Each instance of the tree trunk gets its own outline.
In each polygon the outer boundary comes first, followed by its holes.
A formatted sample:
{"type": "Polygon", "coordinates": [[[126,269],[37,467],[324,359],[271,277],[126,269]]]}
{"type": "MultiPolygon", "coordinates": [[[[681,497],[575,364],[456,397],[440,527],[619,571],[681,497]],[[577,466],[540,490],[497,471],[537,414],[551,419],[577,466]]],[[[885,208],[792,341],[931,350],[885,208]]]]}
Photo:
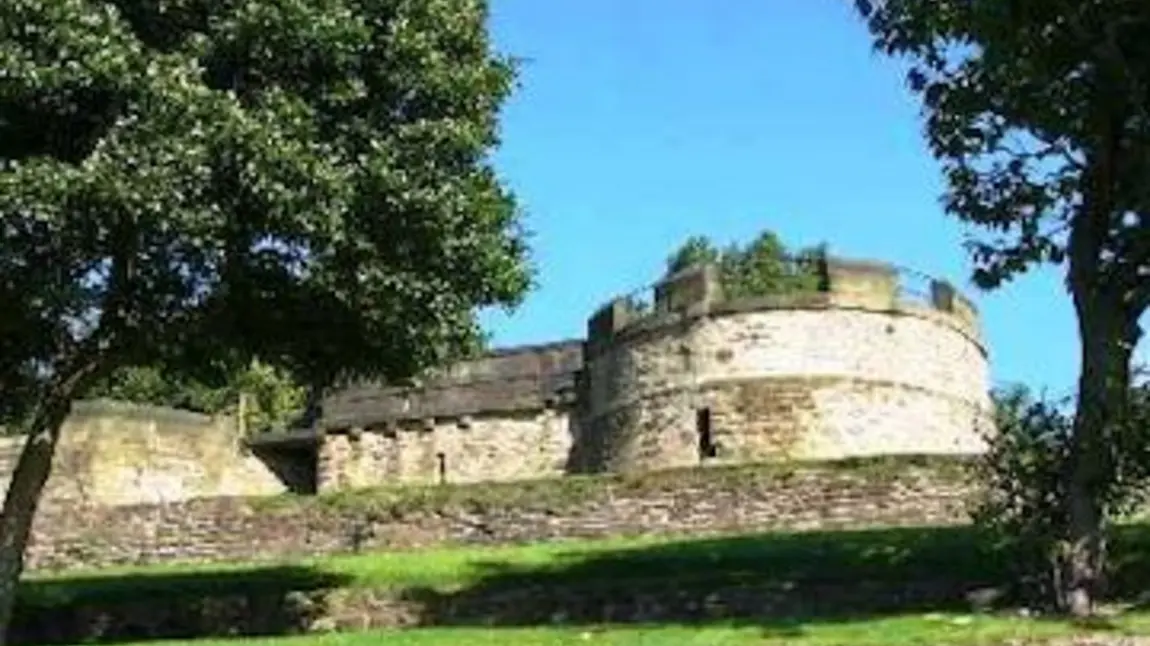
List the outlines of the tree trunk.
{"type": "Polygon", "coordinates": [[[1103,498],[1115,475],[1110,436],[1128,400],[1132,351],[1137,339],[1137,321],[1130,322],[1119,303],[1112,304],[1089,296],[1081,299],[1078,307],[1081,354],[1081,369],[1078,387],[1078,403],[1074,423],[1067,487],[1068,509],[1066,543],[1061,553],[1062,585],[1058,601],[1063,610],[1076,617],[1093,615],[1096,597],[1100,592],[1104,563],[1106,510],[1103,506],[1103,498]]]}
{"type": "Polygon", "coordinates": [[[7,642],[7,633],[12,617],[18,584],[24,565],[24,555],[42,492],[51,472],[54,454],[60,435],[62,426],[70,412],[72,399],[95,371],[95,366],[86,366],[54,384],[37,407],[27,430],[26,440],[11,478],[0,518],[0,646],[7,642]]]}

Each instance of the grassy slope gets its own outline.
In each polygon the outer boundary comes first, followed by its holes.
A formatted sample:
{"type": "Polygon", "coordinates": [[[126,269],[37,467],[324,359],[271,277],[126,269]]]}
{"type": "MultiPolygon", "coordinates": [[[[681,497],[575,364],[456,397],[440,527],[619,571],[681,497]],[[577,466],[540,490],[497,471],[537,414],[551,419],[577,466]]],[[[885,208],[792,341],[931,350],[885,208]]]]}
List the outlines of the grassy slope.
{"type": "MultiPolygon", "coordinates": [[[[945,578],[984,586],[1009,581],[1008,564],[967,527],[757,535],[681,540],[658,538],[587,542],[562,542],[534,545],[352,555],[291,563],[291,572],[306,571],[336,580],[341,587],[402,589],[428,587],[447,593],[495,584],[499,587],[539,584],[580,588],[605,584],[624,587],[665,586],[701,588],[740,582],[847,582],[864,579],[893,582],[945,578]]],[[[243,640],[247,646],[362,646],[379,643],[420,646],[520,644],[530,646],[569,644],[639,645],[702,644],[712,645],[773,644],[992,644],[1016,638],[1068,635],[1079,631],[1062,623],[1006,617],[968,616],[954,610],[909,608],[905,612],[863,617],[838,616],[774,617],[760,621],[718,621],[690,626],[586,626],[503,628],[474,627],[414,630],[402,633],[371,633],[243,640]]],[[[296,582],[283,580],[286,566],[236,564],[232,565],[190,565],[33,577],[23,584],[20,596],[31,605],[69,605],[91,599],[140,599],[158,595],[178,595],[290,586],[296,582]]],[[[1137,592],[1150,564],[1150,532],[1141,526],[1125,528],[1114,551],[1124,570],[1115,582],[1119,597],[1137,592]]],[[[1144,633],[1150,630],[1150,616],[1134,613],[1116,623],[1120,630],[1144,633]]],[[[195,646],[211,646],[238,643],[201,640],[195,646]]]]}
{"type": "MultiPolygon", "coordinates": [[[[707,626],[554,628],[489,629],[482,628],[418,629],[399,632],[371,632],[306,636],[226,640],[164,641],[166,646],[371,646],[383,643],[393,646],[563,646],[578,644],[592,644],[598,646],[782,646],[985,646],[1063,638],[1091,633],[1100,634],[1099,630],[1078,629],[1065,623],[1006,618],[948,615],[930,615],[909,617],[881,618],[845,623],[795,625],[787,629],[712,625],[707,626]]],[[[1108,635],[1144,634],[1150,630],[1150,615],[1130,615],[1105,629],[1108,635]]]]}
{"type": "MultiPolygon", "coordinates": [[[[1010,582],[1009,561],[966,527],[732,536],[689,539],[655,538],[585,542],[575,541],[489,548],[445,548],[424,551],[337,556],[285,563],[186,565],[115,569],[28,577],[19,590],[23,608],[66,608],[89,601],[135,601],[163,596],[172,599],[264,589],[275,591],[327,587],[399,590],[430,589],[447,595],[546,586],[597,594],[622,589],[691,587],[705,592],[723,585],[797,585],[827,583],[843,586],[862,579],[898,584],[905,581],[952,580],[974,587],[1010,582]]],[[[777,644],[991,644],[1012,638],[1066,635],[1076,630],[1055,622],[962,615],[962,609],[908,607],[880,615],[743,616],[693,625],[602,627],[582,625],[500,628],[472,627],[413,630],[401,633],[373,633],[242,640],[249,646],[362,646],[379,643],[419,646],[521,644],[529,646],[568,644],[708,645],[777,644]]],[[[503,507],[556,508],[609,494],[610,490],[681,488],[684,478],[723,479],[731,486],[786,476],[789,469],[758,467],[650,475],[642,478],[590,478],[500,486],[364,492],[299,500],[288,497],[267,502],[271,512],[277,505],[330,504],[391,512],[446,507],[503,507]]],[[[1115,546],[1115,561],[1123,567],[1114,581],[1118,600],[1130,599],[1150,577],[1150,532],[1134,526],[1123,531],[1115,546]]],[[[950,462],[869,460],[825,465],[826,469],[871,479],[889,477],[911,467],[962,470],[950,462]]],[[[1121,628],[1141,633],[1150,631],[1150,617],[1132,613],[1121,620],[1121,628]]],[[[201,640],[195,646],[224,645],[238,642],[201,640]]]]}
{"type": "Polygon", "coordinates": [[[562,541],[516,546],[451,548],[324,557],[281,563],[241,564],[180,564],[29,576],[22,584],[21,598],[33,604],[74,604],[89,599],[135,599],[154,594],[187,594],[200,590],[218,592],[232,585],[238,590],[278,584],[288,568],[294,572],[308,571],[315,579],[338,580],[341,587],[461,589],[498,579],[530,579],[561,584],[585,585],[606,581],[704,586],[769,579],[813,582],[867,580],[899,581],[929,577],[955,578],[987,586],[1002,580],[1005,564],[967,528],[926,528],[724,536],[694,539],[660,537],[586,541],[562,541]]]}
{"type": "MultiPolygon", "coordinates": [[[[89,599],[136,599],[155,594],[221,592],[232,586],[239,590],[275,584],[285,569],[309,572],[314,579],[337,580],[340,587],[461,589],[498,579],[538,581],[569,586],[605,582],[638,584],[645,583],[708,586],[719,584],[761,581],[824,582],[938,580],[955,580],[971,586],[1003,584],[1012,580],[1007,557],[982,541],[970,527],[947,527],[733,535],[702,538],[649,537],[591,541],[576,540],[493,547],[457,547],[321,557],[282,563],[181,564],[30,575],[22,581],[20,596],[25,602],[40,604],[70,604],[89,599]]],[[[1115,537],[1112,559],[1122,570],[1111,580],[1119,595],[1136,592],[1150,577],[1150,525],[1125,526],[1115,537]]]]}

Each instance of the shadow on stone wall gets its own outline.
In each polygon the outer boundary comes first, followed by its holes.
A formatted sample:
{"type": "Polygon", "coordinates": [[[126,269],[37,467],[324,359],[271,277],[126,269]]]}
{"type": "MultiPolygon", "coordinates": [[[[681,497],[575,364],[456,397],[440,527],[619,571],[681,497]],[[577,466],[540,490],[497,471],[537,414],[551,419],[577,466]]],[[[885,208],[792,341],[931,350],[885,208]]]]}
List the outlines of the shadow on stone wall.
{"type": "Polygon", "coordinates": [[[251,452],[283,485],[286,492],[299,495],[311,495],[317,493],[316,451],[313,445],[298,447],[281,447],[273,448],[257,446],[252,447],[251,452]]]}
{"type": "Polygon", "coordinates": [[[318,618],[328,615],[326,591],[348,585],[346,578],[304,567],[286,566],[233,571],[217,571],[116,576],[112,575],[37,581],[22,584],[9,634],[9,644],[45,644],[114,643],[161,639],[192,639],[204,637],[274,636],[309,632],[318,618]]]}
{"type": "MultiPolygon", "coordinates": [[[[242,449],[235,420],[227,416],[210,416],[190,411],[111,400],[87,400],[74,402],[54,457],[53,470],[42,497],[45,505],[60,504],[66,509],[79,505],[126,505],[168,503],[213,496],[263,496],[281,494],[291,485],[286,476],[242,449]]],[[[21,436],[0,437],[0,494],[6,489],[25,439],[21,436]]]]}

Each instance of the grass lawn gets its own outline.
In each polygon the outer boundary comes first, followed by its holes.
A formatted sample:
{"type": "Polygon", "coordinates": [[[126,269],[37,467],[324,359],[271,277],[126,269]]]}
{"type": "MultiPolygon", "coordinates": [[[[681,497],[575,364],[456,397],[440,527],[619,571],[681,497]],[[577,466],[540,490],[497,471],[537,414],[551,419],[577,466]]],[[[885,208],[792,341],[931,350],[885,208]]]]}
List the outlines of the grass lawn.
{"type": "MultiPolygon", "coordinates": [[[[999,646],[1007,642],[1054,639],[1101,631],[1089,631],[1060,622],[979,616],[938,614],[921,616],[885,618],[842,623],[796,624],[788,628],[772,628],[729,626],[609,627],[490,629],[476,628],[420,629],[384,632],[378,631],[310,636],[164,642],[166,646],[366,646],[384,643],[395,646],[565,646],[579,644],[610,646],[820,646],[999,646]]],[[[1150,615],[1136,613],[1115,621],[1105,632],[1112,635],[1145,634],[1150,631],[1150,615]]]]}
{"type": "Polygon", "coordinates": [[[572,540],[514,546],[437,548],[429,550],[332,556],[283,562],[229,564],[179,564],[30,575],[22,582],[21,597],[30,602],[53,604],[77,603],[86,599],[137,598],[150,594],[185,593],[200,589],[218,591],[228,586],[243,590],[293,583],[294,576],[334,582],[340,587],[463,589],[497,579],[522,581],[528,579],[557,583],[586,584],[601,582],[674,582],[678,585],[707,585],[764,578],[811,581],[864,579],[896,581],[931,576],[953,577],[974,583],[1001,581],[1006,565],[999,555],[981,543],[969,528],[918,528],[838,532],[806,532],[724,536],[696,539],[658,537],[587,541],[572,540]]]}
{"type": "MultiPolygon", "coordinates": [[[[289,563],[178,565],[30,576],[21,583],[19,606],[26,612],[62,611],[88,604],[152,601],[178,605],[199,595],[260,594],[274,598],[289,591],[322,589],[412,591],[452,606],[473,604],[475,610],[445,622],[450,628],[421,628],[398,632],[254,638],[238,641],[163,642],[167,644],[274,646],[364,646],[383,642],[409,646],[450,646],[519,644],[537,646],[568,644],[640,645],[845,644],[1000,644],[1011,639],[1065,636],[1083,632],[1065,623],[1008,616],[972,615],[966,597],[920,602],[912,597],[873,605],[865,588],[850,605],[819,603],[819,591],[870,582],[889,592],[924,582],[958,583],[961,589],[995,586],[1010,582],[1009,560],[967,527],[725,536],[686,539],[644,538],[604,541],[566,541],[521,546],[448,548],[409,552],[363,554],[302,560],[289,563]],[[676,624],[640,622],[603,627],[594,612],[640,591],[690,590],[697,593],[742,586],[777,589],[801,603],[767,609],[758,605],[676,624]],[[488,601],[508,593],[524,595],[568,594],[570,599],[588,600],[589,611],[554,622],[521,616],[488,622],[488,601]]],[[[1150,579],[1150,526],[1128,526],[1121,530],[1114,543],[1114,561],[1121,567],[1112,581],[1114,603],[1134,602],[1150,579]]],[[[1136,613],[1123,614],[1108,629],[1150,635],[1150,614],[1136,613]]]]}

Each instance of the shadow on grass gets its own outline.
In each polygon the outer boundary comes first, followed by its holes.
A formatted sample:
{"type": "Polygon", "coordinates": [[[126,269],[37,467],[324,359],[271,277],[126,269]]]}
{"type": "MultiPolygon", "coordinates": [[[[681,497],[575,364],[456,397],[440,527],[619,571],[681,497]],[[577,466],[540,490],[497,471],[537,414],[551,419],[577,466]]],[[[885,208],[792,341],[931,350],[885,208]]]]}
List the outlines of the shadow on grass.
{"type": "Polygon", "coordinates": [[[9,635],[9,644],[49,644],[112,643],[154,639],[183,639],[224,636],[272,636],[305,632],[314,619],[326,615],[324,590],[347,586],[347,578],[303,567],[276,567],[243,570],[100,576],[22,582],[9,635]]]}
{"type": "MultiPolygon", "coordinates": [[[[150,639],[286,635],[305,632],[319,620],[330,627],[461,626],[497,627],[631,625],[698,625],[753,626],[774,637],[798,637],[814,626],[926,613],[948,613],[1010,606],[1013,602],[1011,559],[969,528],[918,528],[783,534],[683,540],[614,549],[571,547],[539,561],[539,552],[525,549],[533,563],[527,566],[515,550],[490,553],[510,555],[503,561],[481,562],[453,584],[403,587],[398,579],[390,587],[373,589],[366,579],[358,580],[304,567],[274,567],[31,581],[22,584],[10,644],[110,643],[150,639]]],[[[1112,582],[1113,600],[1135,601],[1150,578],[1150,534],[1145,527],[1124,528],[1114,540],[1114,562],[1122,567],[1112,582]]]]}
{"type": "Polygon", "coordinates": [[[445,592],[430,588],[408,589],[403,596],[424,610],[419,623],[435,625],[494,625],[517,626],[571,624],[737,621],[768,622],[781,629],[804,618],[847,619],[886,614],[951,610],[970,607],[970,590],[1003,585],[1006,568],[999,555],[983,547],[970,529],[931,529],[812,533],[691,540],[590,555],[572,553],[547,566],[527,568],[496,562],[482,564],[486,571],[478,582],[459,591],[445,592]]]}
{"type": "MultiPolygon", "coordinates": [[[[689,624],[717,623],[761,626],[774,636],[796,636],[806,624],[845,622],[912,614],[965,612],[1009,608],[1016,600],[1009,555],[997,550],[970,528],[918,528],[754,536],[685,541],[590,555],[574,553],[545,567],[523,568],[506,563],[486,562],[484,575],[474,584],[450,593],[430,588],[406,589],[403,598],[422,609],[418,622],[425,625],[517,626],[674,623],[689,624]]],[[[1150,542],[1144,530],[1124,532],[1118,541],[1127,572],[1115,581],[1116,596],[1127,597],[1148,579],[1141,576],[1150,571],[1150,542]]]]}

